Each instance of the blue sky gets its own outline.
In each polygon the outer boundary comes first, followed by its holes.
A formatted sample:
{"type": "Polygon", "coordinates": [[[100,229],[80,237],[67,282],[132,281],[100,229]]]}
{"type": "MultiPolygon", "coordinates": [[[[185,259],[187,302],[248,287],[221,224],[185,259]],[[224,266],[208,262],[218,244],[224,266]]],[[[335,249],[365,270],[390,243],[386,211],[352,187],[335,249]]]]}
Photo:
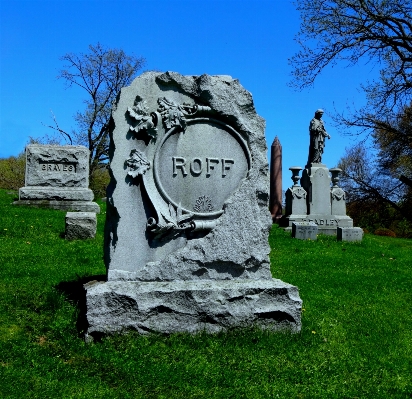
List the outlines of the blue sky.
{"type": "Polygon", "coordinates": [[[266,137],[269,148],[277,134],[283,147],[283,185],[285,189],[292,184],[288,168],[294,165],[305,166],[309,141],[308,128],[309,122],[317,108],[325,108],[324,118],[328,132],[333,137],[327,143],[323,160],[329,167],[335,166],[347,146],[352,145],[356,139],[338,133],[327,113],[345,109],[347,104],[361,105],[366,101],[358,86],[376,73],[370,66],[359,65],[351,68],[341,65],[325,70],[310,90],[297,92],[287,86],[291,71],[287,61],[298,49],[293,39],[299,28],[299,15],[290,0],[189,0],[119,0],[115,1],[95,0],[70,1],[60,0],[0,0],[1,38],[0,87],[0,157],[16,155],[22,151],[30,136],[39,137],[51,132],[44,124],[52,124],[50,109],[55,114],[61,128],[69,132],[75,127],[73,116],[83,105],[84,94],[81,89],[65,87],[64,82],[55,78],[63,65],[59,57],[69,52],[86,52],[89,44],[101,43],[106,46],[119,48],[147,59],[146,70],[173,71],[188,75],[211,74],[225,74],[237,78],[244,87],[252,93],[257,111],[266,121],[266,137]]]}

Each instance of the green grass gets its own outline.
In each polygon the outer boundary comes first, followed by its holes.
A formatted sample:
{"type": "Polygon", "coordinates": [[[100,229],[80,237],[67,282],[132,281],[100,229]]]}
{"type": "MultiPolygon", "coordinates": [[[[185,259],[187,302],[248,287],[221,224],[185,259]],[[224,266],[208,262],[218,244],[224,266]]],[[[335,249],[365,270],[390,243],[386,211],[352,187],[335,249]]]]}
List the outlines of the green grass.
{"type": "Polygon", "coordinates": [[[98,215],[98,232],[95,240],[67,242],[62,238],[65,212],[11,206],[13,196],[0,189],[0,397],[11,398],[412,398],[412,316],[412,240],[366,235],[362,243],[337,243],[333,237],[319,236],[318,241],[297,241],[274,225],[270,236],[272,266],[275,277],[298,286],[303,300],[302,333],[293,335],[268,333],[256,330],[236,330],[225,334],[192,336],[184,334],[139,336],[134,333],[103,338],[101,342],[85,344],[81,337],[82,324],[79,315],[82,282],[105,273],[102,257],[104,214],[98,215]]]}

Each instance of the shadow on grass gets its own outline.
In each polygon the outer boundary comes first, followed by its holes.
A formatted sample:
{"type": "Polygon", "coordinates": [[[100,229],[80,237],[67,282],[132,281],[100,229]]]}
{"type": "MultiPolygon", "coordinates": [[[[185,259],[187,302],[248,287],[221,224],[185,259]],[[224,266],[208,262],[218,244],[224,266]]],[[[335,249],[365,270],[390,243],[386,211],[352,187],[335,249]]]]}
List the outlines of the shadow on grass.
{"type": "Polygon", "coordinates": [[[95,275],[84,277],[77,276],[77,279],[73,281],[64,281],[57,284],[54,288],[65,296],[68,301],[72,303],[77,307],[79,311],[76,323],[76,327],[79,337],[84,337],[84,334],[88,327],[86,315],[87,311],[86,302],[86,292],[83,285],[92,281],[106,281],[106,275],[105,274],[101,275],[95,275]]]}

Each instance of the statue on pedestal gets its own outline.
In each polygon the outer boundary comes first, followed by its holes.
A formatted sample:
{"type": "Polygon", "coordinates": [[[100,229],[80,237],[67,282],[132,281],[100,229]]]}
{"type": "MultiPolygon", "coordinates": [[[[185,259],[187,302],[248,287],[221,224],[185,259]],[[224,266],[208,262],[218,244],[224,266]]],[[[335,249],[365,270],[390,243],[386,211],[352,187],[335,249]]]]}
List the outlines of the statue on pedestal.
{"type": "Polygon", "coordinates": [[[315,113],[315,117],[311,120],[309,128],[310,136],[309,154],[308,159],[308,166],[312,163],[321,163],[324,150],[326,136],[329,140],[331,137],[326,131],[323,120],[321,119],[324,112],[322,109],[318,109],[315,113]]]}

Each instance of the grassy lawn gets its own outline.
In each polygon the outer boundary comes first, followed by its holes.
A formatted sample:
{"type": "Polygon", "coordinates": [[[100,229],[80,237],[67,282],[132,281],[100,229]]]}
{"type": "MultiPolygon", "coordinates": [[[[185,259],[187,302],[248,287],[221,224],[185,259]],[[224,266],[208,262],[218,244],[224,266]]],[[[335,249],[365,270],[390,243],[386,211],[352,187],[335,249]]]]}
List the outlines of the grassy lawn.
{"type": "Polygon", "coordinates": [[[274,225],[270,236],[272,268],[275,277],[298,286],[303,303],[303,328],[300,334],[272,334],[255,330],[239,330],[211,336],[200,334],[193,336],[182,334],[167,336],[153,335],[141,337],[133,333],[103,338],[101,342],[86,345],[81,338],[82,320],[78,317],[82,282],[105,273],[102,255],[104,212],[98,215],[98,233],[95,240],[67,242],[63,238],[65,212],[11,206],[13,195],[0,189],[0,398],[329,398],[412,398],[412,240],[366,235],[362,243],[338,243],[333,237],[319,236],[318,241],[297,241],[274,225]]]}

